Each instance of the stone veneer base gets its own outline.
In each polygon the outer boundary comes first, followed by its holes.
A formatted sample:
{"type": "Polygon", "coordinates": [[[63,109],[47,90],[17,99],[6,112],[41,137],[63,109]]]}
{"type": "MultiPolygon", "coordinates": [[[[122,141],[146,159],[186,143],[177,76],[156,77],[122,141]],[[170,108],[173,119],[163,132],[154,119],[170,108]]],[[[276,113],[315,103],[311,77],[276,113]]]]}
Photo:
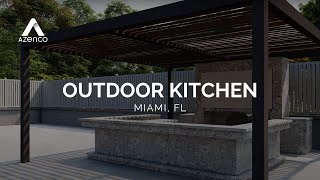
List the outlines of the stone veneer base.
{"type": "Polygon", "coordinates": [[[313,118],[309,117],[286,117],[283,119],[287,119],[292,121],[291,127],[282,131],[280,137],[281,141],[281,152],[286,153],[302,154],[306,154],[310,152],[312,148],[312,122],[313,118]]]}
{"type": "MultiPolygon", "coordinates": [[[[155,119],[158,117],[147,115],[140,116],[106,117],[81,119],[83,126],[95,128],[95,152],[88,157],[93,159],[134,166],[169,173],[200,178],[221,179],[247,179],[251,177],[252,145],[251,146],[252,127],[251,123],[233,126],[199,124],[179,123],[175,120],[161,119],[155,119]]],[[[268,155],[271,168],[281,162],[280,149],[280,131],[290,127],[291,120],[269,120],[269,140],[268,155]]]]}

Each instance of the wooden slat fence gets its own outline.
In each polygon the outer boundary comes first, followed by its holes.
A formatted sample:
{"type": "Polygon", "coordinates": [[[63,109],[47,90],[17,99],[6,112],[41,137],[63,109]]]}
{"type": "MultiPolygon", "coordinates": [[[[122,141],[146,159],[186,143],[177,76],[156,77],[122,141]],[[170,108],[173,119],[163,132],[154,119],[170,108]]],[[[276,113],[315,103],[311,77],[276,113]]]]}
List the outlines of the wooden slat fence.
{"type": "Polygon", "coordinates": [[[289,69],[290,78],[289,87],[290,91],[289,92],[290,115],[320,115],[320,62],[308,62],[306,63],[291,63],[289,69]]]}

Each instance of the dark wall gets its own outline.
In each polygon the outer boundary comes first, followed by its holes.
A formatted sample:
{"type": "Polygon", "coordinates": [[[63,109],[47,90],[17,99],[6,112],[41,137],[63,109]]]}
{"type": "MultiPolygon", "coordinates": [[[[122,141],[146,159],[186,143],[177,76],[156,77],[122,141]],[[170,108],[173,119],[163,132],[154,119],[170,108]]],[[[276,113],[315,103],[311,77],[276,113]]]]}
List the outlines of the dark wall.
{"type": "Polygon", "coordinates": [[[313,118],[312,127],[313,125],[312,129],[313,137],[312,135],[313,145],[313,149],[320,149],[320,116],[316,117],[313,118]]]}
{"type": "MultiPolygon", "coordinates": [[[[167,113],[163,112],[164,113],[154,113],[150,112],[146,113],[138,112],[134,112],[133,110],[101,109],[90,109],[68,108],[31,108],[31,123],[34,124],[40,123],[67,126],[82,126],[79,120],[80,118],[93,117],[116,116],[126,115],[143,114],[161,114],[161,118],[167,118],[167,113]]],[[[20,124],[20,110],[17,108],[4,108],[0,110],[0,126],[9,125],[16,125],[20,124]]],[[[173,118],[178,118],[179,114],[175,114],[173,118]]]]}
{"type": "MultiPolygon", "coordinates": [[[[0,126],[11,125],[16,125],[20,124],[20,109],[16,108],[0,108],[0,126]]],[[[34,124],[40,123],[41,112],[40,109],[38,109],[32,108],[30,113],[31,119],[31,123],[34,124]]]]}

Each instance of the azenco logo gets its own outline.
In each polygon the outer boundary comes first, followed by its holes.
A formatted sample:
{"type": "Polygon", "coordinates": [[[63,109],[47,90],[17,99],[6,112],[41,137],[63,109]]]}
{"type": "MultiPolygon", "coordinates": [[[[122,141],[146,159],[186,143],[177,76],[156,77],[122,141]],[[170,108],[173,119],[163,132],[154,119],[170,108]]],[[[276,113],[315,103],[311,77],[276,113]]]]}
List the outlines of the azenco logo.
{"type": "Polygon", "coordinates": [[[26,28],[22,34],[23,35],[19,38],[18,42],[47,42],[48,40],[48,39],[44,34],[37,22],[35,18],[32,18],[29,22],[26,28]],[[34,28],[38,36],[39,37],[28,37],[29,34],[32,28],[34,28]]]}

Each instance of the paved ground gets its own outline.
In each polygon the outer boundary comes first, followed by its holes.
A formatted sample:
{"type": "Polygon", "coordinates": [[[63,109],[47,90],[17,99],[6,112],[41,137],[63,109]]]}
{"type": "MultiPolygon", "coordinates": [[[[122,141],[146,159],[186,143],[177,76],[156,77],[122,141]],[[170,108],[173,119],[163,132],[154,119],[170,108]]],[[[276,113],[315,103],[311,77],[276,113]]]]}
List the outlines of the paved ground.
{"type": "Polygon", "coordinates": [[[18,163],[20,146],[19,141],[20,134],[19,130],[19,126],[0,126],[0,180],[5,179],[28,179],[32,180],[41,179],[57,179],[61,180],[88,179],[93,180],[100,179],[123,180],[127,179],[140,180],[158,180],[162,179],[169,180],[173,179],[182,180],[187,178],[177,176],[153,172],[141,169],[104,163],[86,159],[86,153],[94,150],[94,131],[90,129],[43,125],[31,125],[31,154],[32,158],[30,163],[24,164],[18,163]]]}
{"type": "MultiPolygon", "coordinates": [[[[0,163],[0,179],[64,179],[68,180],[79,179],[88,179],[92,180],[99,179],[125,180],[126,179],[141,180],[148,179],[163,179],[167,180],[174,179],[186,179],[188,178],[165,174],[130,167],[115,165],[86,159],[86,152],[93,151],[94,137],[93,131],[89,129],[60,127],[56,126],[40,125],[32,125],[31,132],[31,152],[32,158],[30,163],[22,164],[16,161],[19,157],[19,126],[0,126],[0,163]]],[[[273,180],[287,179],[294,180],[319,180],[320,174],[320,151],[314,151],[304,156],[286,155],[286,162],[270,172],[269,177],[273,180]]]]}
{"type": "MultiPolygon", "coordinates": [[[[91,129],[79,128],[67,127],[44,125],[31,125],[31,144],[30,151],[31,157],[34,157],[47,155],[78,150],[92,148],[94,147],[94,131],[91,129]]],[[[19,160],[20,156],[20,126],[16,125],[10,126],[0,126],[0,162],[4,162],[8,161],[19,160]]]]}
{"type": "Polygon", "coordinates": [[[306,155],[299,155],[301,156],[293,155],[285,155],[286,161],[281,165],[269,173],[269,179],[272,180],[281,180],[279,179],[288,180],[286,179],[293,180],[319,180],[320,178],[320,151],[318,150],[313,150],[312,152],[306,155]]]}
{"type": "Polygon", "coordinates": [[[92,180],[104,179],[111,180],[163,180],[187,180],[187,178],[181,177],[149,171],[141,169],[117,165],[109,164],[102,162],[91,160],[86,159],[86,153],[91,151],[94,149],[88,149],[86,150],[82,150],[39,157],[33,158],[30,163],[24,164],[13,162],[0,164],[0,179],[8,179],[17,180],[21,179],[32,180],[54,179],[61,180],[79,180],[77,179],[92,180]]]}

